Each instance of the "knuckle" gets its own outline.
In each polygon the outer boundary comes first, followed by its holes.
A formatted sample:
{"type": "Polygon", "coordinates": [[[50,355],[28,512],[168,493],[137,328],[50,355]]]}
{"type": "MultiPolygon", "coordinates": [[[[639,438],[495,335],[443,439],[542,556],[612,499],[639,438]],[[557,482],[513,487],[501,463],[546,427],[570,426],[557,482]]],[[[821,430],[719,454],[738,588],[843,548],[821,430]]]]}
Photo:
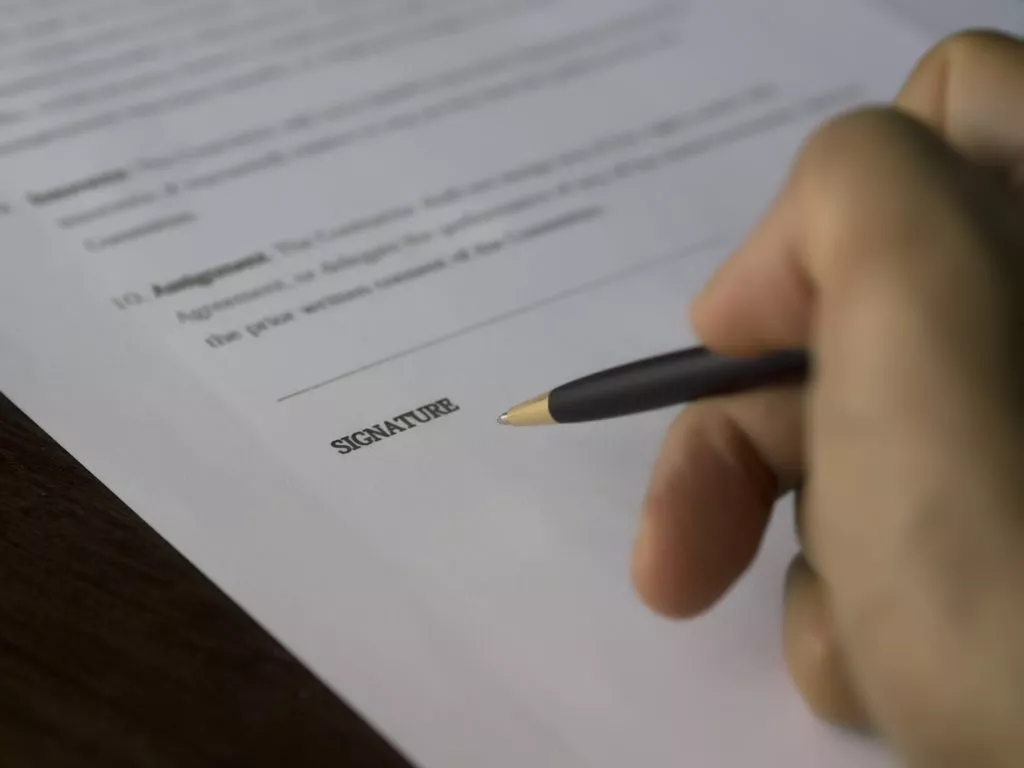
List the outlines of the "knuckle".
{"type": "Polygon", "coordinates": [[[914,129],[909,124],[908,118],[895,110],[883,107],[864,107],[837,116],[822,124],[807,140],[798,157],[794,173],[796,190],[812,241],[822,243],[821,236],[827,241],[844,240],[862,231],[867,217],[871,217],[880,185],[885,185],[898,169],[900,158],[914,129]]]}
{"type": "Polygon", "coordinates": [[[842,174],[849,167],[856,167],[864,161],[866,151],[869,155],[879,135],[891,132],[894,126],[901,121],[900,115],[888,108],[879,106],[866,106],[838,114],[822,123],[809,137],[802,148],[798,163],[799,170],[808,174],[814,182],[830,181],[836,173],[842,174]]]}
{"type": "Polygon", "coordinates": [[[942,104],[951,75],[976,59],[988,55],[993,49],[1016,41],[1004,33],[992,30],[972,28],[958,31],[946,36],[933,45],[918,61],[908,77],[903,89],[904,97],[915,101],[923,100],[937,104],[942,104]]]}
{"type": "Polygon", "coordinates": [[[863,168],[866,163],[876,166],[881,151],[896,140],[902,140],[911,129],[906,116],[888,106],[866,106],[842,113],[824,122],[810,136],[802,148],[798,161],[798,171],[804,180],[812,184],[834,185],[838,183],[846,184],[857,169],[863,168]]]}
{"type": "Polygon", "coordinates": [[[959,171],[958,159],[930,127],[893,106],[869,106],[844,113],[823,124],[807,141],[797,160],[792,180],[805,244],[822,269],[869,266],[863,255],[874,252],[881,258],[880,244],[905,238],[911,230],[926,231],[930,225],[928,219],[955,197],[950,191],[959,171]]]}
{"type": "Polygon", "coordinates": [[[983,55],[995,47],[1001,46],[1009,42],[1016,42],[1014,38],[1000,31],[981,28],[969,28],[952,33],[938,41],[925,56],[921,64],[931,59],[932,65],[983,55]]]}
{"type": "Polygon", "coordinates": [[[894,100],[898,107],[935,129],[948,140],[969,154],[987,154],[994,135],[1006,134],[1007,138],[995,142],[1016,144],[1019,123],[1012,106],[1021,87],[1021,78],[1024,73],[1024,41],[1000,32],[981,29],[968,29],[949,35],[936,44],[919,59],[894,100]]]}

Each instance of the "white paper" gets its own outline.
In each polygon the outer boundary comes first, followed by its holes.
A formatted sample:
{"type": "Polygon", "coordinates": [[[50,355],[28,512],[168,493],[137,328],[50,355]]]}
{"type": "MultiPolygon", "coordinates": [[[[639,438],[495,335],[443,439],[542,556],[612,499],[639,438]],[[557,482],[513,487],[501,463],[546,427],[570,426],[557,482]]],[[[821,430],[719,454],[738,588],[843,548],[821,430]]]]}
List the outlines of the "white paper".
{"type": "Polygon", "coordinates": [[[971,0],[965,3],[958,0],[876,0],[892,7],[938,35],[949,35],[962,30],[984,28],[1000,30],[1016,35],[1024,35],[1024,0],[971,0]]]}
{"type": "Polygon", "coordinates": [[[575,375],[695,341],[685,325],[686,304],[771,197],[801,139],[826,116],[861,101],[889,99],[930,40],[868,4],[787,0],[776,2],[585,0],[156,2],[8,3],[3,22],[0,145],[0,385],[7,394],[412,759],[424,768],[664,765],[882,766],[877,747],[829,729],[809,717],[786,677],[779,649],[780,586],[793,546],[787,509],[781,509],[756,566],[717,609],[694,623],[669,624],[642,608],[627,579],[638,504],[670,412],[558,430],[502,430],[494,419],[508,405],[575,375]],[[332,443],[374,425],[395,434],[344,456],[332,443]]]}

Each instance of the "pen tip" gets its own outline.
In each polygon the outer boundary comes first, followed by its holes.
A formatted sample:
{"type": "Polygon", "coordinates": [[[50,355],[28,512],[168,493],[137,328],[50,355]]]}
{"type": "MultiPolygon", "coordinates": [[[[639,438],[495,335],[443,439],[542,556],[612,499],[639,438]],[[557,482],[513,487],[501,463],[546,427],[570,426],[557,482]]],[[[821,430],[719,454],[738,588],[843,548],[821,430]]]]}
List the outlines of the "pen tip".
{"type": "Polygon", "coordinates": [[[548,407],[546,394],[510,408],[497,419],[499,424],[515,427],[519,427],[554,423],[548,407]]]}

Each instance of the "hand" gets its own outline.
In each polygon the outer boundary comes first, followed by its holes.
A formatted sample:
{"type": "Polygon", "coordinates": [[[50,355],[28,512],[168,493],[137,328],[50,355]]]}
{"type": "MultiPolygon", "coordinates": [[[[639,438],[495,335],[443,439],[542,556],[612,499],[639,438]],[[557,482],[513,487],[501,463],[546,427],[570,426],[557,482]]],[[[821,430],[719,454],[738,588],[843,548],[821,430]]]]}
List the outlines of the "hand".
{"type": "Polygon", "coordinates": [[[697,616],[719,600],[752,561],[777,497],[795,490],[801,553],[788,574],[783,641],[791,676],[814,712],[833,722],[876,730],[913,766],[1024,766],[1024,194],[1024,44],[999,35],[975,33],[951,37],[923,59],[892,106],[845,114],[822,127],[804,146],[782,191],[765,218],[695,302],[692,319],[703,342],[719,352],[744,355],[797,346],[811,350],[816,364],[809,385],[731,397],[688,406],[670,429],[649,487],[634,558],[633,579],[641,596],[656,611],[677,618],[697,616]]]}

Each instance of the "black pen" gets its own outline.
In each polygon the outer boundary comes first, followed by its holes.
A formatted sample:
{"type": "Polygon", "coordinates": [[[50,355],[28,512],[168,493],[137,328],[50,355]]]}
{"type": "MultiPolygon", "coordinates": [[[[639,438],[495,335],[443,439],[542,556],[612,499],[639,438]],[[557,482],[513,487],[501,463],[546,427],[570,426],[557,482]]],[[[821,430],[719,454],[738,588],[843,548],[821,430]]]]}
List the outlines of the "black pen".
{"type": "Polygon", "coordinates": [[[511,426],[527,426],[575,423],[602,420],[659,409],[705,398],[747,391],[755,388],[803,380],[808,375],[809,361],[807,353],[799,350],[787,350],[757,357],[728,357],[712,352],[704,347],[696,347],[634,362],[590,375],[562,385],[545,394],[513,407],[499,418],[499,423],[511,426]]]}

